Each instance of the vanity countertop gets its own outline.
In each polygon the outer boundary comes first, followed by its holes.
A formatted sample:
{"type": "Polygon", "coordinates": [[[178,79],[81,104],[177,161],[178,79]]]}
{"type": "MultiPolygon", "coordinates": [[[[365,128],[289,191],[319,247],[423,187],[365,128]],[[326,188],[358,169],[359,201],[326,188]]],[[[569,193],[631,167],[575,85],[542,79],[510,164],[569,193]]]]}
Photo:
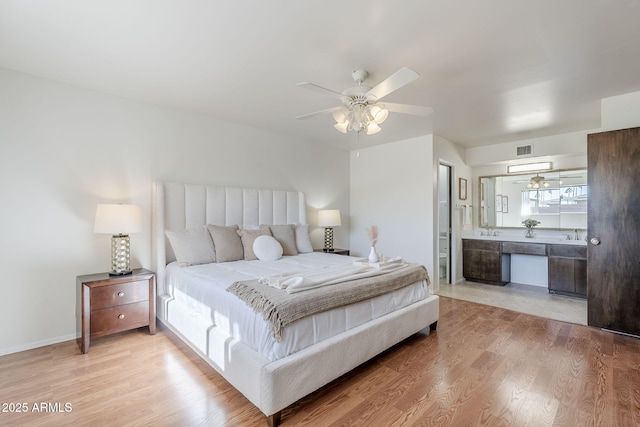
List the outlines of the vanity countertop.
{"type": "Polygon", "coordinates": [[[510,235],[506,234],[495,236],[483,236],[475,234],[462,235],[462,239],[487,240],[493,241],[514,242],[534,243],[555,244],[586,246],[587,242],[584,240],[568,240],[563,236],[543,236],[531,238],[526,238],[523,236],[510,235]]]}

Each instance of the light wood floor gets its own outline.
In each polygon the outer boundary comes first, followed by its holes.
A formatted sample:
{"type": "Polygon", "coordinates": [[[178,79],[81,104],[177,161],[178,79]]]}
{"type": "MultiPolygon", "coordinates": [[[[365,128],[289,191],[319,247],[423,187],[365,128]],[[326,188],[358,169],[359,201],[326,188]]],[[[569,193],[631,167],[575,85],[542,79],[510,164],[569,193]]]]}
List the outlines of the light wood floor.
{"type": "MultiPolygon", "coordinates": [[[[438,330],[429,336],[419,333],[283,411],[282,425],[409,426],[640,426],[640,340],[594,329],[470,302],[442,297],[438,330]]],[[[81,355],[74,341],[0,357],[0,425],[72,425],[263,426],[266,421],[261,413],[166,329],[161,327],[154,337],[142,329],[94,340],[88,354],[81,355]],[[42,403],[55,412],[34,412],[33,406],[42,403]],[[7,412],[26,402],[27,413],[7,412]]]]}

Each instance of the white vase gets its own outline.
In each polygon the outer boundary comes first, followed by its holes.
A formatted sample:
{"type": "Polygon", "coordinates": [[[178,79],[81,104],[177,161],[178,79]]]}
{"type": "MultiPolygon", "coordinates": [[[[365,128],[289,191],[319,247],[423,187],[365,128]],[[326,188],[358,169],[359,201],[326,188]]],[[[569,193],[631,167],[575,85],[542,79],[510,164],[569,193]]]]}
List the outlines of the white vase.
{"type": "Polygon", "coordinates": [[[369,263],[374,263],[378,262],[378,256],[376,252],[376,250],[374,246],[372,246],[368,258],[369,263]]]}

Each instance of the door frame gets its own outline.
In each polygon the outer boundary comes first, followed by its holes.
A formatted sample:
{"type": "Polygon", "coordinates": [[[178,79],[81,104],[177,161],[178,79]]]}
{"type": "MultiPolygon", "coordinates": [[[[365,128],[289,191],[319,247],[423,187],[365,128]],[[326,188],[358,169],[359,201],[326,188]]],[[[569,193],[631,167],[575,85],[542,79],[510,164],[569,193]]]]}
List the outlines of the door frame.
{"type": "MultiPolygon", "coordinates": [[[[436,199],[438,203],[436,207],[436,220],[437,242],[434,253],[436,260],[435,267],[439,268],[440,241],[439,237],[440,225],[439,202],[440,180],[440,166],[444,166],[449,168],[448,186],[449,198],[448,214],[449,218],[449,231],[448,236],[449,240],[448,257],[448,284],[454,283],[457,262],[455,254],[457,253],[457,227],[454,226],[454,220],[455,190],[454,186],[456,175],[455,164],[442,159],[438,159],[437,182],[437,195],[436,199]]],[[[440,275],[438,270],[438,274],[433,273],[437,280],[437,289],[439,289],[440,281],[440,275]]]]}

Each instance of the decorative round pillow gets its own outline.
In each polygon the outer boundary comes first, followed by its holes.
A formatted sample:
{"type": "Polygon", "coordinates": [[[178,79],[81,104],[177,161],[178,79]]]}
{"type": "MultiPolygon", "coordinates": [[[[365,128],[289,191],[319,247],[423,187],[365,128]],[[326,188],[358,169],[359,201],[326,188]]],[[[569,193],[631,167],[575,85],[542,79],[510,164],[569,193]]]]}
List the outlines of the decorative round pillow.
{"type": "Polygon", "coordinates": [[[253,246],[253,250],[256,256],[259,260],[266,261],[272,261],[277,260],[281,258],[283,253],[283,249],[281,245],[274,237],[267,235],[262,235],[257,237],[254,241],[253,246]]]}

